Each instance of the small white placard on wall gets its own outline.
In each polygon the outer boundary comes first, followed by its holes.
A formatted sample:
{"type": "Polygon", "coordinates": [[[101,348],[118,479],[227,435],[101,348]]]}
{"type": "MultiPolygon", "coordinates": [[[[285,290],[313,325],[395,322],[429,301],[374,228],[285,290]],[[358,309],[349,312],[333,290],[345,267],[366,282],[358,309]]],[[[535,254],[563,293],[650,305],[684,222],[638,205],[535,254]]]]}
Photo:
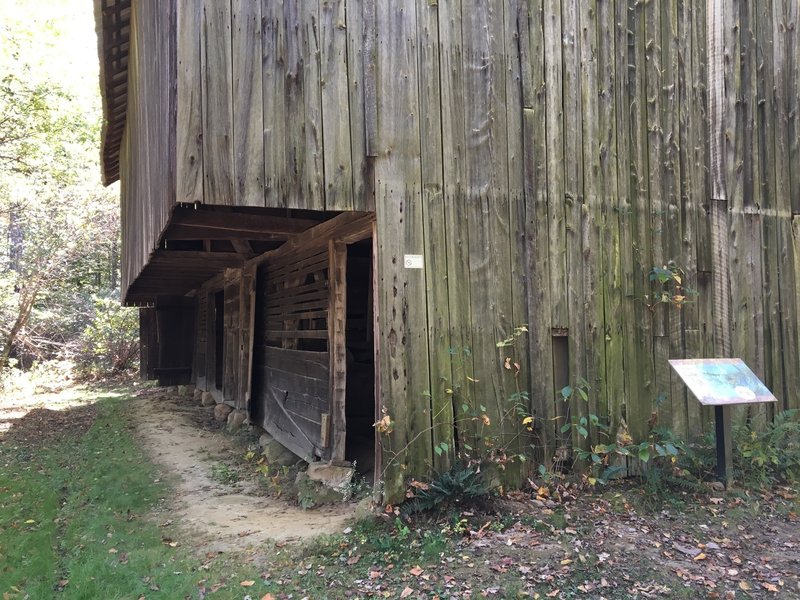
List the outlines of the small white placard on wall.
{"type": "Polygon", "coordinates": [[[424,259],[423,255],[411,254],[406,254],[404,257],[404,267],[407,269],[424,269],[424,259]]]}

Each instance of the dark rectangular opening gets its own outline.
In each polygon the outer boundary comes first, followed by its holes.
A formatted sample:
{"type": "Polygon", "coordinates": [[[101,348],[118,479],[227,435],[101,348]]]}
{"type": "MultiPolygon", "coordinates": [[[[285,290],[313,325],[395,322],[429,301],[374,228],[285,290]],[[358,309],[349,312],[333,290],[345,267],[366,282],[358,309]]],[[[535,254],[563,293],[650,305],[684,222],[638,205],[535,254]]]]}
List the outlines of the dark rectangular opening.
{"type": "MultiPolygon", "coordinates": [[[[566,330],[553,331],[552,343],[553,359],[553,368],[556,409],[555,413],[558,417],[558,447],[568,446],[570,442],[570,433],[560,433],[560,426],[569,421],[569,406],[563,401],[559,391],[570,384],[569,359],[569,346],[567,332],[566,330]]],[[[560,451],[556,449],[557,454],[560,451]]]]}
{"type": "Polygon", "coordinates": [[[373,326],[372,239],[368,238],[347,246],[346,291],[347,302],[346,321],[346,345],[347,363],[345,412],[346,416],[346,460],[354,463],[359,474],[371,481],[375,464],[374,432],[375,394],[374,335],[373,326]]]}

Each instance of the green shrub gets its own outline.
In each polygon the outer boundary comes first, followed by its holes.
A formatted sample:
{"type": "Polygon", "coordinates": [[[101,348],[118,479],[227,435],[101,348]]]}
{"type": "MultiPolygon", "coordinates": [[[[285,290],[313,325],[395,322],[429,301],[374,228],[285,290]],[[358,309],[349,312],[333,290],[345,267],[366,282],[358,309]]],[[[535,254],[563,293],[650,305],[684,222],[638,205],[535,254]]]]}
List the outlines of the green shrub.
{"type": "Polygon", "coordinates": [[[490,486],[483,474],[477,467],[460,464],[456,464],[449,469],[439,474],[429,483],[412,482],[414,498],[403,505],[404,514],[412,514],[434,510],[439,510],[456,504],[473,503],[486,498],[490,492],[490,486]]]}
{"type": "Polygon", "coordinates": [[[733,433],[735,477],[746,483],[766,486],[787,481],[797,481],[800,477],[800,410],[789,410],[777,414],[772,422],[767,424],[763,429],[756,429],[750,424],[735,427],[733,433]]]}
{"type": "Polygon", "coordinates": [[[81,336],[77,363],[82,371],[89,374],[118,374],[131,368],[138,356],[139,349],[138,332],[138,309],[123,307],[115,296],[104,297],[96,295],[93,299],[94,317],[81,336]]]}

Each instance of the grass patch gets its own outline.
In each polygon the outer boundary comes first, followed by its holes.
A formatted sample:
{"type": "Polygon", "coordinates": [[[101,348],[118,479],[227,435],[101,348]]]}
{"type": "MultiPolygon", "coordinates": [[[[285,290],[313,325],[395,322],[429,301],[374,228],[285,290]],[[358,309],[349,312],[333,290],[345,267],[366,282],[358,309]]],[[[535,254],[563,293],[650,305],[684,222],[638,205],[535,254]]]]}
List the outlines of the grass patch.
{"type": "Polygon", "coordinates": [[[125,410],[126,398],[101,398],[94,405],[96,416],[87,429],[79,427],[64,431],[43,447],[37,449],[16,445],[13,436],[0,445],[0,566],[0,593],[10,598],[48,598],[57,593],[60,598],[102,598],[106,599],[150,597],[155,592],[170,598],[199,597],[209,575],[199,569],[201,565],[188,549],[174,541],[169,527],[160,527],[150,515],[157,511],[170,492],[156,470],[136,445],[125,410]]]}

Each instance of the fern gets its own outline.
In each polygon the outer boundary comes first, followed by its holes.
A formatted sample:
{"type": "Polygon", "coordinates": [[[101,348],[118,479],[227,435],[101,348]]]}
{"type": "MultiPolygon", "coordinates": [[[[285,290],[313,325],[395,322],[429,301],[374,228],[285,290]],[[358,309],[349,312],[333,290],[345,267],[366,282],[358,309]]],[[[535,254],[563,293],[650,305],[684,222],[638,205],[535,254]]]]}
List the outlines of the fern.
{"type": "Polygon", "coordinates": [[[440,509],[453,504],[474,502],[489,495],[489,486],[482,473],[475,468],[463,465],[455,465],[447,471],[441,473],[427,486],[418,488],[413,499],[404,505],[402,512],[406,515],[440,509]]]}

